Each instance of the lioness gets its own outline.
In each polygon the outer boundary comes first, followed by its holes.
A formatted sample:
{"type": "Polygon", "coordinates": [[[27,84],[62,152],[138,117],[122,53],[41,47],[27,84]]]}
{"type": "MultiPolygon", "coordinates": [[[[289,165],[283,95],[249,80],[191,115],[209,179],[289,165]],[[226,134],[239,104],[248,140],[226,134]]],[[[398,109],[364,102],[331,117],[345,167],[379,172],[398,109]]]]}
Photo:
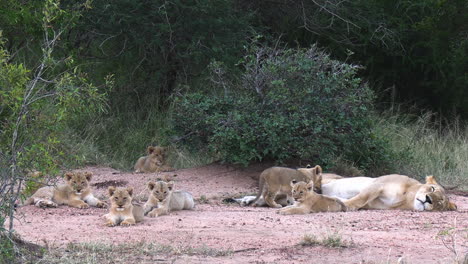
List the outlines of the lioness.
{"type": "Polygon", "coordinates": [[[170,211],[183,210],[189,210],[194,208],[194,201],[193,197],[190,193],[183,191],[173,191],[174,186],[174,182],[156,181],[158,182],[148,182],[147,186],[150,192],[149,198],[144,206],[144,212],[150,217],[155,217],[163,215],[169,214],[170,211]]]}
{"type": "Polygon", "coordinates": [[[272,167],[265,170],[259,175],[259,191],[256,197],[252,202],[254,206],[259,206],[263,204],[257,203],[262,196],[268,206],[276,208],[281,208],[282,206],[275,201],[278,195],[286,195],[286,201],[291,205],[293,201],[291,197],[291,187],[290,183],[292,180],[310,182],[318,182],[316,177],[322,173],[322,168],[318,165],[312,168],[305,168],[293,169],[282,167],[272,167]]]}
{"type": "Polygon", "coordinates": [[[121,188],[117,188],[112,186],[108,188],[108,192],[111,205],[109,213],[104,215],[106,219],[106,225],[109,226],[123,225],[124,226],[133,225],[138,222],[142,221],[144,217],[144,212],[142,206],[138,205],[133,205],[132,203],[133,187],[121,188]]]}
{"type": "Polygon", "coordinates": [[[143,157],[139,158],[134,166],[134,171],[138,173],[142,173],[161,172],[174,170],[171,167],[166,165],[165,162],[166,148],[161,147],[157,146],[156,147],[152,146],[148,146],[147,151],[148,155],[143,157]]]}
{"type": "Polygon", "coordinates": [[[290,183],[292,190],[292,195],[296,202],[292,205],[279,209],[277,213],[285,215],[296,214],[303,214],[321,212],[335,212],[346,211],[346,206],[338,199],[319,194],[313,191],[313,183],[311,182],[307,183],[302,181],[298,182],[294,180],[290,183]]]}
{"type": "Polygon", "coordinates": [[[56,207],[63,204],[78,208],[88,208],[89,205],[97,207],[104,207],[107,205],[93,196],[91,188],[89,186],[89,182],[92,177],[92,172],[67,172],[65,175],[66,184],[57,186],[56,187],[50,186],[39,188],[31,197],[26,200],[25,205],[34,204],[39,207],[56,207]]]}
{"type": "Polygon", "coordinates": [[[395,209],[425,211],[435,211],[456,210],[457,206],[449,200],[443,188],[438,184],[433,176],[427,176],[425,185],[416,180],[403,175],[392,174],[375,178],[362,177],[339,179],[322,186],[323,192],[325,195],[338,197],[344,199],[344,203],[350,210],[365,209],[395,209]]]}

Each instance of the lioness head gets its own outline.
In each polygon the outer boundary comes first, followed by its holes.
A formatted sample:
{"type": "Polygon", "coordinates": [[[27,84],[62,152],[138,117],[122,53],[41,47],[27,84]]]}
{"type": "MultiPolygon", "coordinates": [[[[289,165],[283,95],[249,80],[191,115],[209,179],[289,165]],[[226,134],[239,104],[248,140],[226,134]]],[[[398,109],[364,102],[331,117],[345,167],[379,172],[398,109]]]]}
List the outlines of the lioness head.
{"type": "Polygon", "coordinates": [[[148,182],[147,186],[150,191],[150,195],[154,196],[156,199],[162,202],[163,201],[169,196],[172,191],[174,186],[174,182],[170,181],[171,182],[158,181],[156,182],[148,182]]]}
{"type": "Polygon", "coordinates": [[[292,188],[292,197],[296,200],[298,200],[302,198],[308,193],[313,190],[313,182],[311,182],[307,183],[302,181],[298,182],[296,180],[292,180],[290,184],[292,188]]]}
{"type": "Polygon", "coordinates": [[[444,189],[438,184],[433,176],[426,176],[426,183],[421,186],[417,192],[415,196],[414,205],[414,209],[420,211],[439,211],[456,210],[457,206],[452,202],[450,202],[446,194],[444,189]]]}
{"type": "Polygon", "coordinates": [[[86,190],[89,186],[89,182],[92,178],[92,173],[90,172],[68,172],[64,175],[67,183],[77,195],[81,195],[82,191],[86,190]]]}
{"type": "Polygon", "coordinates": [[[308,164],[306,168],[302,168],[296,169],[300,172],[307,176],[313,183],[313,191],[321,195],[322,191],[321,187],[322,183],[322,174],[323,170],[322,170],[321,166],[317,165],[314,167],[309,166],[308,164]]]}
{"type": "Polygon", "coordinates": [[[133,192],[133,188],[132,187],[122,188],[117,188],[114,186],[110,186],[108,189],[108,193],[110,197],[109,200],[110,198],[111,207],[116,208],[117,211],[122,211],[127,208],[131,206],[133,192]]]}

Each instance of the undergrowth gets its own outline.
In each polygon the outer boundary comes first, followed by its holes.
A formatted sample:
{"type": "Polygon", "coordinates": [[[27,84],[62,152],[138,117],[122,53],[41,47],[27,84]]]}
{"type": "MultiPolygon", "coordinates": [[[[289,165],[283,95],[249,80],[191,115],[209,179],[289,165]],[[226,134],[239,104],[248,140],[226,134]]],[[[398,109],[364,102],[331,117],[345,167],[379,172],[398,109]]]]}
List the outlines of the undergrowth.
{"type": "Polygon", "coordinates": [[[377,118],[375,128],[376,132],[389,140],[391,147],[395,150],[401,150],[407,153],[406,159],[395,160],[395,169],[394,173],[398,173],[410,176],[421,181],[428,175],[434,175],[439,182],[447,187],[457,187],[468,191],[468,127],[457,120],[449,125],[445,125],[432,114],[428,113],[418,117],[401,114],[384,113],[377,118]]]}

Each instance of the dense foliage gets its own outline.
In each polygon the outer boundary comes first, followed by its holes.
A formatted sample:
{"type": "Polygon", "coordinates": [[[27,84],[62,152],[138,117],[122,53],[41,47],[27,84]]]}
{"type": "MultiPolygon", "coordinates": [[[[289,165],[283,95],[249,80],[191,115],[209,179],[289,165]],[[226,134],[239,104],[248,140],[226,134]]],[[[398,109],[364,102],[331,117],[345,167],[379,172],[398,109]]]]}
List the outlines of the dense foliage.
{"type": "Polygon", "coordinates": [[[364,0],[352,1],[330,0],[298,1],[293,0],[263,1],[239,0],[245,10],[256,10],[258,24],[270,29],[270,33],[289,43],[306,47],[317,41],[328,49],[335,58],[348,59],[365,66],[364,76],[369,79],[380,98],[381,102],[391,103],[398,102],[411,103],[415,102],[424,107],[442,113],[452,115],[457,114],[468,118],[468,70],[468,6],[466,0],[417,0],[413,1],[387,0],[364,0]],[[354,55],[349,58],[350,50],[354,55]]]}
{"type": "MultiPolygon", "coordinates": [[[[338,156],[367,168],[378,166],[385,160],[384,153],[376,150],[384,147],[384,141],[372,134],[370,119],[373,95],[371,90],[356,75],[359,67],[334,60],[327,54],[314,46],[308,49],[273,49],[262,47],[255,47],[244,59],[242,64],[245,69],[240,81],[235,83],[220,77],[216,82],[219,92],[211,93],[196,92],[182,96],[174,106],[174,126],[180,137],[190,145],[199,148],[208,147],[226,162],[246,164],[250,162],[267,158],[283,162],[289,160],[301,160],[315,164],[331,164],[338,156]]],[[[218,73],[223,71],[217,63],[212,69],[218,73]]]]}

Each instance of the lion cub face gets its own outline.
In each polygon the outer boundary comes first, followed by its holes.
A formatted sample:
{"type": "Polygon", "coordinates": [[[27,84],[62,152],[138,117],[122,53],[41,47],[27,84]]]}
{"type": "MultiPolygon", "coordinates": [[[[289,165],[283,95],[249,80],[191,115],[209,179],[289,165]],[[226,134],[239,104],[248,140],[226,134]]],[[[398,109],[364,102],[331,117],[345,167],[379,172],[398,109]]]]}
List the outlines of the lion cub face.
{"type": "Polygon", "coordinates": [[[295,200],[299,200],[303,198],[308,194],[308,193],[313,191],[313,182],[311,182],[307,183],[302,181],[298,182],[296,180],[292,180],[290,184],[292,188],[292,196],[295,200]]]}
{"type": "Polygon", "coordinates": [[[166,152],[165,148],[157,146],[155,147],[153,146],[149,146],[147,150],[148,154],[148,158],[149,158],[155,163],[158,165],[162,165],[164,162],[165,156],[165,152],[166,152]]]}
{"type": "Polygon", "coordinates": [[[111,207],[116,209],[118,211],[123,211],[131,206],[133,192],[133,188],[132,187],[122,188],[117,188],[113,186],[112,186],[108,188],[108,193],[110,197],[110,199],[111,207]]]}
{"type": "Polygon", "coordinates": [[[92,173],[90,172],[69,172],[65,173],[65,179],[67,183],[72,189],[75,193],[77,195],[79,195],[89,187],[89,181],[90,181],[92,177],[92,173]]]}
{"type": "Polygon", "coordinates": [[[150,191],[150,195],[151,195],[155,198],[161,202],[165,200],[171,193],[173,189],[174,185],[174,182],[170,181],[171,182],[158,181],[156,182],[149,182],[148,184],[148,188],[150,191]]]}
{"type": "Polygon", "coordinates": [[[453,203],[449,201],[444,189],[438,184],[433,176],[427,176],[425,184],[421,186],[416,194],[414,202],[414,206],[416,210],[425,211],[435,211],[456,210],[457,206],[453,203]]]}

